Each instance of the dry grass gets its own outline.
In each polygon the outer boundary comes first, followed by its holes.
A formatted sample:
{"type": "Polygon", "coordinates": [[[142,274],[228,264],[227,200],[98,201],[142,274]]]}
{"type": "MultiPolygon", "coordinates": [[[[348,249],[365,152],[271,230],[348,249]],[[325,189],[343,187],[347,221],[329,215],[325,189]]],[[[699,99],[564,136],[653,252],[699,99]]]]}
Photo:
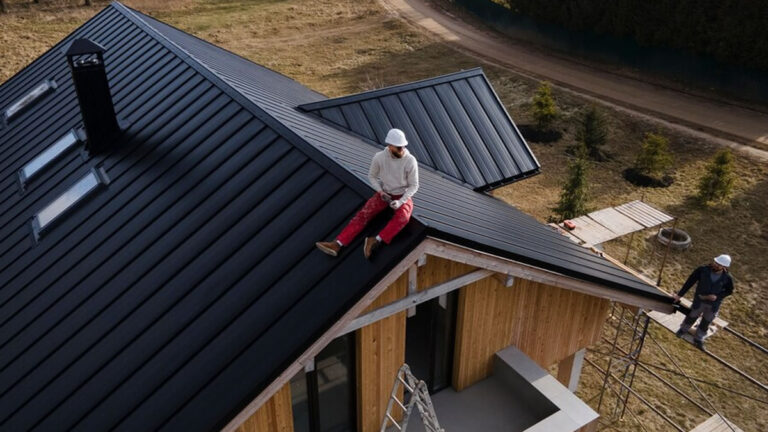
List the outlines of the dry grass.
{"type": "MultiPolygon", "coordinates": [[[[391,16],[373,0],[218,1],[184,0],[167,1],[136,0],[125,3],[284,74],[332,97],[478,66],[478,62],[417,32],[391,16]]],[[[722,315],[738,329],[763,345],[768,345],[768,259],[768,167],[737,157],[739,179],[732,202],[705,208],[690,201],[703,166],[716,149],[712,144],[689,138],[626,114],[605,109],[611,129],[609,152],[614,156],[610,161],[593,165],[590,178],[592,207],[596,209],[644,197],[647,201],[681,218],[681,227],[693,235],[695,247],[690,251],[672,254],[662,284],[670,291],[678,287],[693,267],[724,251],[734,256],[733,272],[736,282],[736,294],[725,302],[722,315]],[[676,183],[668,189],[639,189],[622,180],[621,171],[630,164],[645,131],[658,131],[670,137],[676,162],[676,183]]],[[[41,6],[12,3],[12,13],[0,18],[0,81],[7,79],[104,6],[76,7],[67,2],[44,2],[41,6]]],[[[566,148],[571,144],[585,101],[569,94],[554,91],[563,115],[557,126],[564,132],[562,140],[553,144],[530,144],[543,167],[543,174],[496,191],[495,195],[544,221],[556,201],[565,172],[566,148]]],[[[681,362],[689,373],[764,399],[768,397],[665,332],[654,328],[651,334],[681,362]]],[[[633,387],[688,429],[708,417],[666,389],[647,374],[639,371],[633,387]]],[[[704,386],[707,396],[744,430],[768,431],[767,405],[704,386]]],[[[531,121],[526,110],[536,84],[507,71],[485,66],[486,71],[514,119],[522,125],[531,121]]],[[[719,334],[709,343],[712,350],[765,382],[766,359],[728,334],[719,334]]],[[[662,253],[649,232],[642,239],[635,238],[629,264],[655,279],[662,253]]],[[[669,428],[654,414],[632,401],[631,406],[649,430],[663,430],[669,428]]],[[[580,395],[587,400],[599,390],[601,381],[591,368],[586,366],[580,395]]],[[[642,356],[645,362],[672,368],[662,352],[649,341],[642,356]]],[[[629,416],[625,421],[603,425],[605,430],[641,430],[629,416]]],[[[606,245],[607,252],[623,258],[626,244],[623,240],[606,245]]],[[[694,391],[687,382],[676,378],[674,382],[693,396],[694,391]]],[[[588,357],[604,365],[604,357],[591,352],[588,357]]],[[[608,346],[597,346],[596,351],[608,351],[608,346]]]]}

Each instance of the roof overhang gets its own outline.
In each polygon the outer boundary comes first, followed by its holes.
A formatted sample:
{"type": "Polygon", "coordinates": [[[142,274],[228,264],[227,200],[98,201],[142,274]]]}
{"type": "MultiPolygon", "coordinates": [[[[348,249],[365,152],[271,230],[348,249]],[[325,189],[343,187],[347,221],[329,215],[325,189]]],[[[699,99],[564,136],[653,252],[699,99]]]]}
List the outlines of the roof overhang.
{"type": "Polygon", "coordinates": [[[619,290],[596,283],[579,279],[480,251],[429,236],[423,243],[425,247],[425,253],[431,255],[494,271],[499,273],[521,278],[606,299],[641,308],[669,313],[673,312],[672,297],[667,301],[619,290]]]}

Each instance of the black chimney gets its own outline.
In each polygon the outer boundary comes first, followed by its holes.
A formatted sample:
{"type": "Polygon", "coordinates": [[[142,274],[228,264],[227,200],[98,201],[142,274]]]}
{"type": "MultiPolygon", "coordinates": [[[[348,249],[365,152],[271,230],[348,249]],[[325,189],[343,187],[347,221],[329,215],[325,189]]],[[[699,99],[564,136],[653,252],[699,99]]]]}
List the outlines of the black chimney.
{"type": "Polygon", "coordinates": [[[103,58],[104,48],[96,43],[86,39],[76,39],[70,46],[66,52],[67,60],[71,70],[74,83],[80,106],[83,121],[87,137],[86,146],[89,152],[93,154],[102,152],[109,149],[116,135],[121,129],[116,116],[107,78],[103,58]]]}

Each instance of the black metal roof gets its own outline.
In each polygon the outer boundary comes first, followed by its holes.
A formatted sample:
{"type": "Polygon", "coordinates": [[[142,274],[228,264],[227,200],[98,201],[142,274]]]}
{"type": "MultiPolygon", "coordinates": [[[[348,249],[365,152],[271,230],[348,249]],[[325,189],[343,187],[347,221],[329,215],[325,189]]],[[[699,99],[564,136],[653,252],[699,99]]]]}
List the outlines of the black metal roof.
{"type": "MultiPolygon", "coordinates": [[[[417,219],[426,224],[430,235],[441,238],[581,279],[599,283],[609,287],[650,296],[659,299],[669,299],[665,294],[603,258],[580,246],[529,216],[509,205],[486,194],[477,192],[444,176],[442,172],[422,165],[420,170],[421,188],[414,198],[415,205],[414,214],[417,219]]],[[[357,135],[338,128],[326,120],[297,108],[318,101],[322,96],[286,77],[149,17],[143,17],[145,21],[236,90],[314,146],[357,175],[362,181],[366,181],[371,158],[380,148],[357,135]]]]}
{"type": "Polygon", "coordinates": [[[371,193],[367,185],[300,139],[142,24],[121,5],[112,5],[0,87],[0,107],[5,107],[43,80],[56,79],[59,88],[0,130],[0,430],[153,430],[211,430],[222,426],[249,402],[425,236],[417,220],[377,260],[367,262],[357,248],[336,261],[315,250],[313,241],[332,237],[371,193]],[[17,175],[19,168],[80,122],[80,114],[62,47],[74,37],[88,37],[106,47],[105,60],[118,115],[130,120],[130,127],[109,153],[95,158],[77,150],[51,164],[21,192],[17,175]],[[31,231],[32,214],[54,199],[94,166],[103,166],[111,182],[67,214],[35,244],[31,231]]]}
{"type": "Polygon", "coordinates": [[[0,87],[0,109],[4,109],[42,81],[55,79],[59,87],[0,130],[0,430],[52,429],[209,430],[223,426],[428,234],[585,280],[663,300],[661,293],[498,200],[465,187],[424,166],[413,221],[375,260],[367,262],[356,245],[336,260],[314,250],[314,240],[332,238],[372,191],[364,180],[375,145],[296,107],[325,98],[281,75],[114,3],[0,87]],[[127,119],[131,127],[115,142],[115,149],[95,158],[82,151],[67,152],[21,189],[17,170],[82,121],[63,50],[77,37],[86,37],[105,47],[104,57],[118,116],[127,119]],[[36,243],[31,228],[31,217],[94,167],[102,167],[111,181],[70,211],[36,243]]]}
{"type": "Polygon", "coordinates": [[[383,142],[388,130],[394,127],[404,130],[409,142],[409,149],[417,158],[420,163],[470,185],[477,190],[487,190],[539,173],[540,166],[481,69],[477,68],[434,78],[301,105],[301,109],[316,114],[337,126],[379,143],[383,142]]]}

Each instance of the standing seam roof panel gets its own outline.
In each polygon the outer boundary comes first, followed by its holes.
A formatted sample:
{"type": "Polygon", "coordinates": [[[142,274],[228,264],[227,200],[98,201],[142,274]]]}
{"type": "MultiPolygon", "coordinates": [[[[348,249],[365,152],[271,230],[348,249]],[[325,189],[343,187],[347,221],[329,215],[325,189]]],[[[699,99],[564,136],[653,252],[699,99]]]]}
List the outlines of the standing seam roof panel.
{"type": "Polygon", "coordinates": [[[402,102],[408,116],[422,125],[421,129],[419,133],[424,146],[430,153],[432,159],[435,163],[435,167],[442,172],[461,181],[465,182],[466,180],[454,161],[454,157],[451,153],[445,146],[421,101],[417,94],[411,92],[399,94],[398,97],[402,102]]]}
{"type": "MultiPolygon", "coordinates": [[[[394,128],[400,125],[393,118],[397,105],[388,106],[384,100],[397,98],[402,101],[411,96],[419,95],[429,110],[438,104],[447,112],[447,116],[432,113],[432,119],[415,123],[415,131],[408,131],[407,136],[419,136],[424,128],[442,130],[449,125],[458,133],[447,133],[443,139],[425,141],[422,136],[425,151],[418,147],[412,151],[424,164],[443,172],[461,182],[468,182],[475,190],[487,190],[537,173],[539,169],[538,163],[480,69],[474,69],[416,82],[399,85],[329,100],[301,104],[300,109],[323,116],[322,111],[332,108],[375,105],[376,100],[382,102],[394,128]],[[459,154],[455,162],[459,169],[459,175],[447,168],[446,158],[433,158],[433,152],[440,153],[446,146],[451,154],[459,154]],[[438,91],[439,97],[429,95],[426,90],[438,91]],[[480,170],[482,177],[472,172],[480,170]],[[434,162],[425,158],[427,154],[434,162]]],[[[347,126],[335,123],[341,129],[355,132],[374,141],[381,141],[381,131],[377,129],[375,135],[367,135],[352,122],[347,126]]],[[[367,118],[373,123],[378,123],[383,116],[376,110],[366,110],[367,118]]],[[[407,110],[409,105],[403,104],[407,110]]]]}
{"type": "Polygon", "coordinates": [[[527,144],[523,141],[522,136],[514,123],[509,121],[509,116],[505,108],[493,91],[488,81],[482,77],[476,76],[467,79],[477,98],[477,99],[484,109],[486,114],[489,118],[509,150],[518,166],[518,175],[524,174],[538,169],[539,165],[533,153],[527,148],[527,144]]]}
{"type": "MultiPolygon", "coordinates": [[[[210,429],[229,420],[231,410],[244,405],[268,384],[276,371],[306,347],[424,237],[423,226],[414,220],[374,264],[355,254],[332,260],[316,251],[311,241],[296,249],[297,232],[308,238],[321,238],[339,229],[364,200],[363,183],[355,180],[254,105],[240,97],[151,31],[136,33],[136,17],[116,3],[94,19],[90,28],[106,28],[100,19],[111,15],[110,26],[126,30],[105,45],[110,56],[106,64],[118,116],[128,115],[131,127],[116,143],[119,148],[97,158],[84,154],[59,160],[55,173],[39,178],[34,191],[8,206],[5,240],[0,241],[0,256],[21,256],[0,272],[16,278],[0,288],[8,319],[0,328],[1,387],[12,391],[0,392],[0,428],[24,429],[28,426],[63,428],[77,424],[103,429],[124,417],[127,422],[139,421],[143,430],[172,418],[190,423],[192,429],[210,429]],[[36,248],[18,229],[23,215],[96,163],[104,166],[112,182],[49,232],[36,248]],[[281,170],[293,176],[278,189],[230,177],[236,172],[253,177],[259,164],[273,168],[275,162],[241,140],[257,132],[269,138],[270,147],[287,149],[280,157],[303,168],[281,170]],[[173,417],[176,408],[183,409],[195,398],[210,407],[220,397],[207,389],[216,377],[231,377],[232,368],[254,354],[273,369],[231,383],[225,396],[230,404],[216,410],[195,410],[183,418],[173,417]],[[311,305],[317,319],[287,340],[280,320],[294,320],[305,312],[294,305],[311,305]],[[233,312],[231,305],[249,305],[272,314],[245,318],[262,320],[264,331],[257,333],[233,312]],[[205,376],[186,366],[197,354],[220,362],[205,376]],[[199,391],[194,394],[168,391],[174,383],[194,384],[199,391]],[[355,282],[331,297],[326,294],[341,277],[355,282]],[[264,342],[279,339],[284,350],[264,356],[264,342]],[[289,204],[287,208],[257,198],[265,190],[289,204]],[[143,60],[115,74],[120,56],[143,60]],[[199,329],[225,329],[213,339],[197,339],[199,329]],[[268,271],[289,284],[259,285],[268,271]],[[167,405],[142,404],[151,395],[173,398],[167,405]],[[269,252],[259,266],[253,267],[254,251],[269,252]],[[187,94],[154,90],[164,82],[187,94]],[[172,63],[180,59],[194,69],[194,75],[172,63]],[[229,305],[209,308],[214,294],[229,305]],[[35,262],[48,269],[33,273],[25,264],[35,262]],[[141,377],[166,376],[148,387],[141,377]],[[267,296],[280,301],[285,310],[264,302],[267,296]],[[194,353],[178,335],[197,342],[194,353]],[[312,266],[313,279],[306,268],[294,268],[298,261],[312,266]],[[270,124],[253,129],[259,118],[270,124]],[[104,418],[101,408],[118,415],[104,418]],[[264,295],[255,297],[254,283],[264,295]],[[298,212],[315,206],[317,212],[298,212]],[[301,300],[301,295],[314,296],[310,301],[301,300]],[[278,139],[286,132],[290,141],[278,139]]],[[[43,100],[28,123],[0,129],[0,136],[42,122],[41,112],[56,112],[55,122],[65,131],[78,125],[77,103],[71,90],[65,98],[43,100]]],[[[60,52],[50,51],[39,60],[67,78],[66,64],[60,52]]],[[[16,155],[33,155],[50,144],[43,136],[16,155]]],[[[263,74],[273,87],[296,88],[287,78],[263,74]]],[[[37,81],[27,69],[9,82],[37,81]]],[[[17,167],[13,163],[0,171],[7,180],[17,167]]],[[[317,100],[319,95],[306,93],[307,98],[317,100]]]]}
{"type": "MultiPolygon", "coordinates": [[[[41,313],[45,313],[46,321],[37,320],[24,327],[22,333],[18,334],[9,346],[4,348],[11,355],[15,345],[17,354],[24,353],[22,364],[33,364],[30,349],[34,344],[38,346],[59,346],[65,339],[53,339],[52,331],[62,336],[59,325],[78,320],[78,315],[85,316],[86,311],[100,311],[117,297],[105,297],[115,288],[112,283],[106,288],[93,294],[85,287],[99,275],[95,273],[85,275],[81,272],[77,272],[77,268],[83,260],[78,258],[71,265],[73,271],[56,280],[57,286],[74,287],[61,294],[54,304],[41,313]],[[98,298],[104,299],[100,304],[98,298]]],[[[166,207],[155,207],[141,209],[145,217],[137,218],[134,213],[121,218],[129,222],[120,226],[120,230],[111,234],[115,244],[112,250],[105,250],[105,245],[93,245],[94,252],[104,256],[110,256],[120,252],[130,240],[132,249],[138,248],[137,243],[143,235],[150,243],[157,235],[145,235],[142,228],[134,228],[130,225],[147,226],[147,220],[158,220],[171,217],[180,211],[166,212],[166,207]],[[122,233],[142,232],[142,234],[130,236],[122,233]]],[[[222,133],[235,133],[248,130],[248,134],[240,134],[245,137],[254,137],[261,131],[264,136],[261,140],[274,140],[274,134],[264,133],[268,130],[251,122],[242,126],[242,120],[249,120],[244,115],[238,115],[235,132],[225,124],[222,133]]],[[[105,275],[98,284],[103,285],[118,276],[107,266],[100,266],[98,273],[105,275]]],[[[232,155],[219,149],[207,156],[211,159],[229,157],[223,162],[232,165],[232,155]]],[[[208,176],[208,182],[225,182],[220,170],[208,176]]],[[[197,190],[201,198],[208,196],[216,189],[209,186],[209,192],[197,190]]],[[[176,175],[176,182],[183,179],[184,172],[179,171],[176,175]]],[[[111,319],[121,315],[116,312],[107,314],[111,319]]],[[[144,190],[141,195],[147,195],[153,191],[144,190]]],[[[159,200],[157,193],[151,202],[159,200]]],[[[95,232],[91,238],[99,238],[95,232]]],[[[240,152],[241,157],[248,156],[240,152]]],[[[181,186],[187,188],[194,185],[181,186]]],[[[71,328],[64,326],[60,328],[71,328]]]]}
{"type": "Polygon", "coordinates": [[[474,92],[465,80],[461,80],[450,83],[455,94],[469,119],[469,123],[475,126],[481,142],[485,144],[491,156],[491,158],[496,164],[504,177],[511,177],[521,172],[512,157],[505,147],[494,126],[486,114],[484,109],[480,104],[474,92]]]}
{"type": "Polygon", "coordinates": [[[461,138],[461,141],[467,143],[467,147],[470,154],[484,176],[487,183],[504,176],[490,154],[488,148],[479,135],[460,102],[451,84],[442,84],[436,85],[434,89],[443,106],[448,114],[450,120],[461,138]]]}
{"type": "Polygon", "coordinates": [[[486,183],[485,174],[473,158],[468,148],[461,143],[461,137],[459,133],[437,94],[432,87],[417,90],[416,92],[431,121],[434,122],[435,128],[453,157],[455,158],[457,165],[463,174],[464,180],[473,185],[486,183]]]}
{"type": "Polygon", "coordinates": [[[419,134],[407,114],[404,107],[396,95],[381,97],[381,103],[388,114],[393,126],[397,127],[405,133],[408,143],[408,150],[416,156],[419,161],[428,165],[434,165],[434,163],[427,146],[423,143],[419,134]]]}
{"type": "MultiPolygon", "coordinates": [[[[24,194],[18,194],[19,188],[17,171],[4,180],[8,186],[5,186],[13,192],[10,197],[14,202],[31,199],[36,194],[40,194],[41,187],[50,187],[51,183],[44,180],[49,171],[53,169],[55,165],[48,168],[36,178],[31,181],[27,186],[24,194]]],[[[70,111],[66,113],[66,117],[55,119],[57,125],[47,126],[44,127],[58,130],[46,137],[46,140],[37,144],[40,141],[32,140],[28,141],[29,144],[22,142],[18,144],[27,146],[32,145],[36,146],[43,144],[43,148],[38,148],[28,156],[30,160],[35,157],[57,139],[73,128],[69,126],[73,120],[79,117],[79,113],[70,111]]],[[[5,227],[8,221],[9,216],[4,213],[0,217],[0,227],[5,227]]],[[[122,93],[119,93],[115,99],[117,108],[120,108],[123,102],[122,93]]],[[[23,161],[17,160],[13,166],[20,166],[23,161]]],[[[68,101],[70,103],[75,103],[74,94],[68,101]]],[[[12,219],[18,215],[11,215],[10,218],[12,219]]],[[[129,112],[127,109],[122,112],[129,112]]]]}

